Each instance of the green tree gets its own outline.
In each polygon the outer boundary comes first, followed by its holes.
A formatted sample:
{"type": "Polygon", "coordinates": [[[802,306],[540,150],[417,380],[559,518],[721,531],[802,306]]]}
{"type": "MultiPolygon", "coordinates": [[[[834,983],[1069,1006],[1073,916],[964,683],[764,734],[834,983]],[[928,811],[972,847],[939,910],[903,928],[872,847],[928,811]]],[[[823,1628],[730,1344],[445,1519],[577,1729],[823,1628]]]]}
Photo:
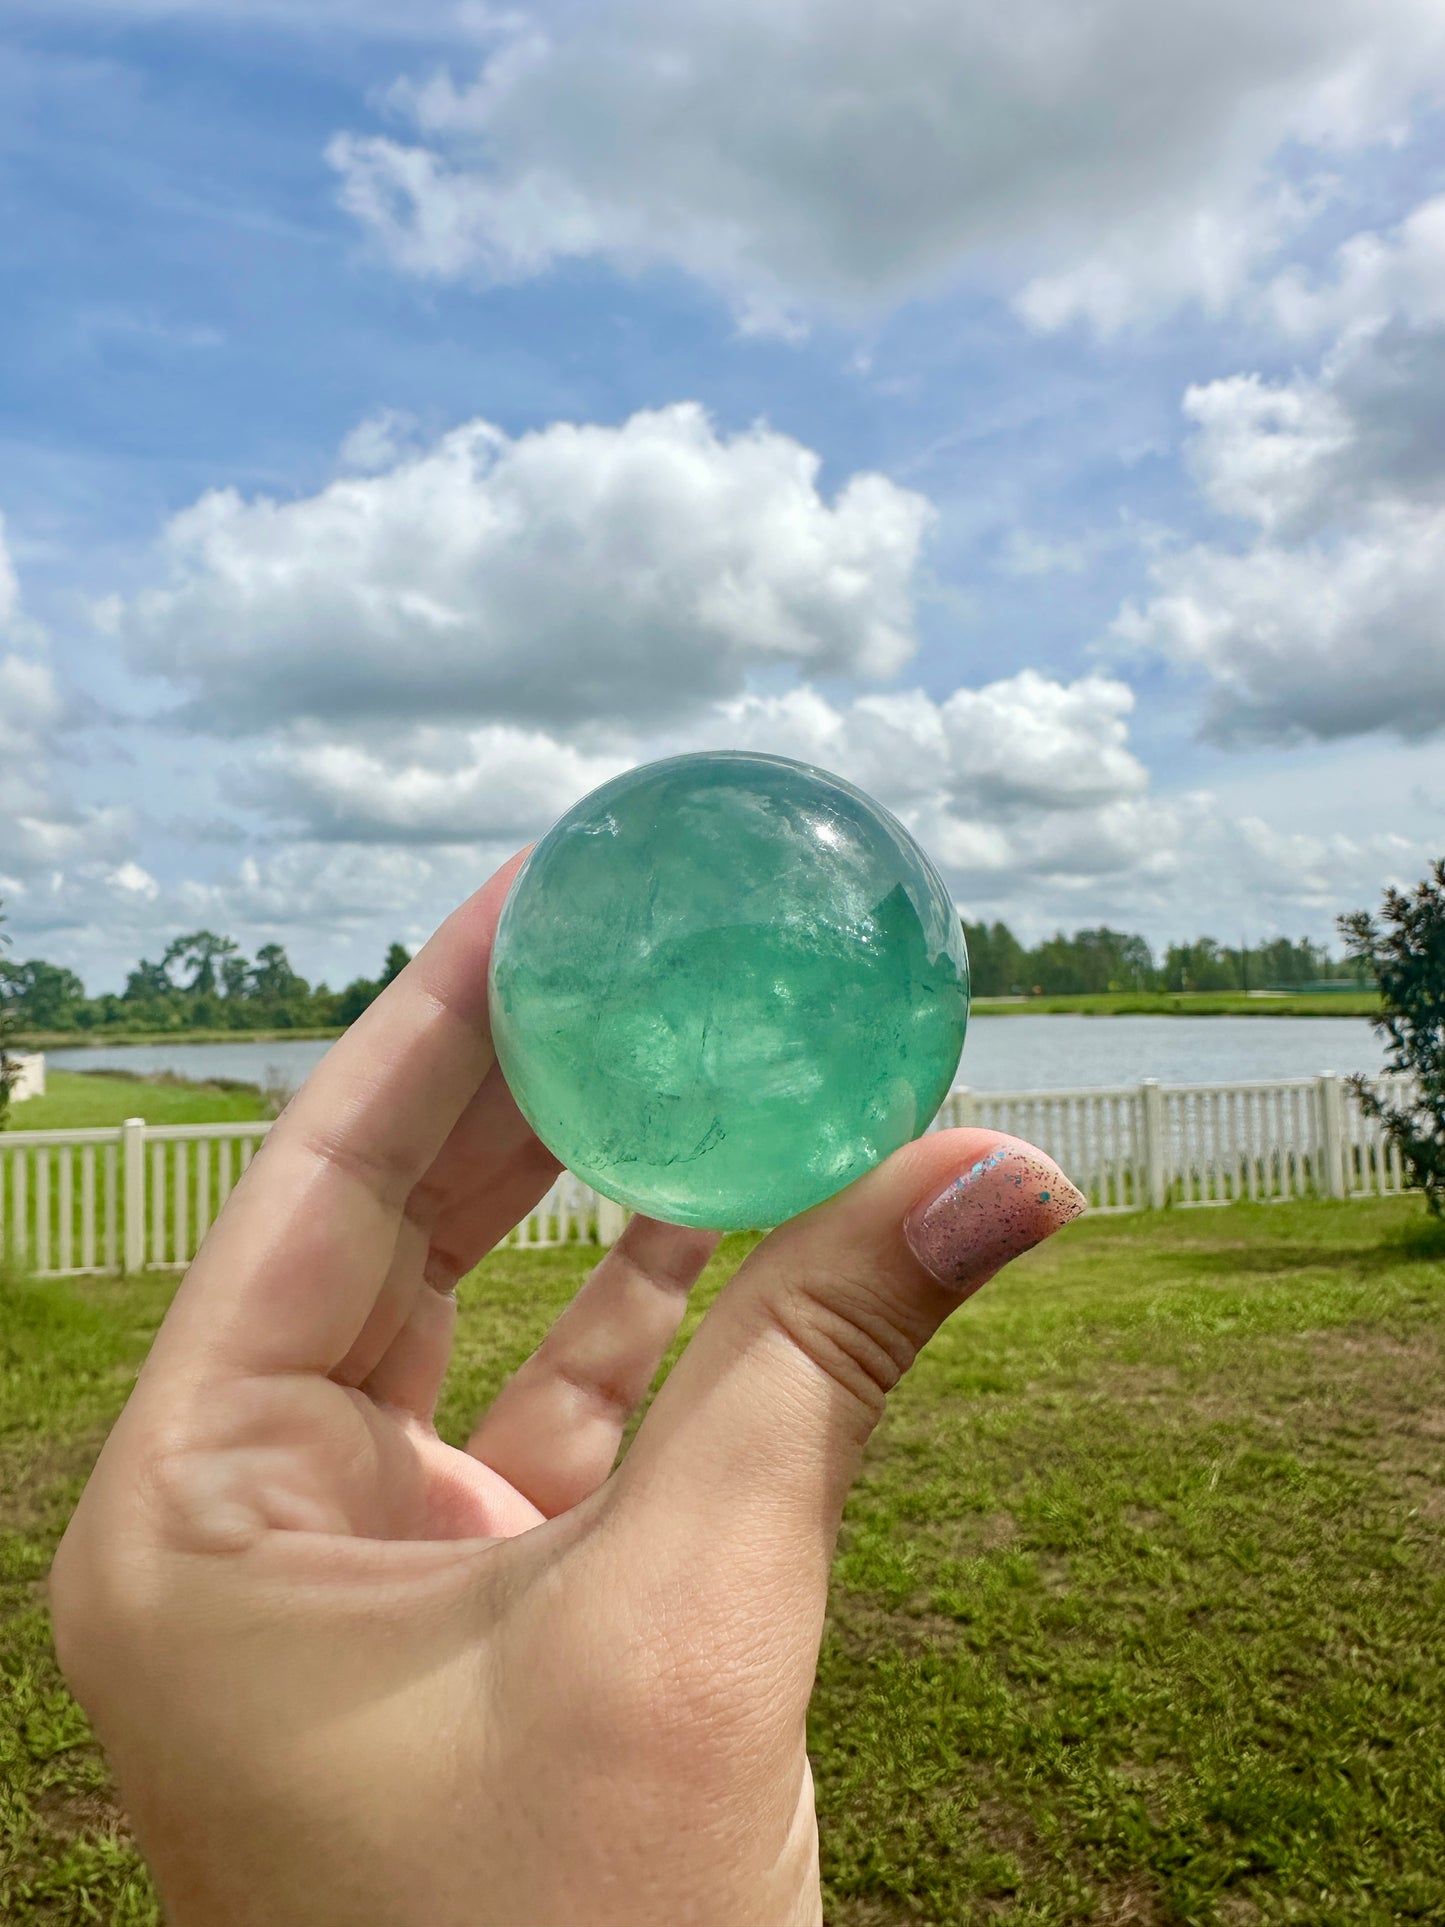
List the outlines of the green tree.
{"type": "Polygon", "coordinates": [[[1316,982],[1366,980],[1359,967],[1346,958],[1333,958],[1324,947],[1304,938],[1297,942],[1277,937],[1243,953],[1249,988],[1291,988],[1316,982]]]}
{"type": "Polygon", "coordinates": [[[1211,937],[1205,936],[1190,944],[1169,946],[1162,971],[1163,989],[1175,991],[1237,990],[1242,988],[1242,974],[1239,953],[1227,950],[1211,937]]]}
{"type": "Polygon", "coordinates": [[[20,1021],[27,1029],[66,1029],[75,1027],[77,1006],[85,1003],[84,984],[74,972],[41,960],[0,965],[0,979],[20,1021]]]}
{"type": "Polygon", "coordinates": [[[969,957],[971,990],[974,996],[1006,996],[1020,993],[1031,982],[1025,949],[1003,921],[971,923],[963,918],[963,928],[969,957]]]}
{"type": "Polygon", "coordinates": [[[167,970],[173,964],[190,965],[192,974],[186,987],[193,992],[208,996],[215,996],[217,988],[216,966],[224,959],[236,954],[238,946],[231,940],[206,929],[175,938],[167,948],[162,961],[167,970]]]}
{"type": "Polygon", "coordinates": [[[376,981],[358,978],[334,994],[332,1005],[332,1022],[349,1027],[369,1006],[379,993],[381,986],[376,981]]]}
{"type": "Polygon", "coordinates": [[[272,1004],[288,1002],[296,997],[298,985],[306,989],[305,983],[292,968],[283,946],[273,943],[260,947],[250,978],[252,994],[257,1000],[272,1004]]]}
{"type": "Polygon", "coordinates": [[[1098,993],[1146,987],[1153,973],[1153,959],[1147,943],[1142,937],[1101,927],[1076,931],[1071,938],[1059,934],[1038,947],[1029,960],[1035,982],[1048,994],[1098,993]]]}
{"type": "Polygon", "coordinates": [[[365,1011],[387,985],[395,979],[410,961],[410,954],[402,944],[394,941],[389,947],[381,975],[377,980],[358,978],[330,996],[328,1015],[332,1022],[348,1027],[365,1011]]]}
{"type": "Polygon", "coordinates": [[[1324,978],[1330,972],[1331,962],[1326,952],[1306,940],[1297,944],[1283,937],[1266,942],[1246,952],[1248,977],[1252,988],[1289,988],[1324,978]]]}
{"type": "Polygon", "coordinates": [[[1070,940],[1061,931],[1034,947],[1027,958],[1032,985],[1050,995],[1071,994],[1095,987],[1084,981],[1070,940]]]}
{"type": "Polygon", "coordinates": [[[228,1003],[239,1003],[245,1000],[250,990],[250,970],[243,956],[238,952],[222,958],[220,968],[221,986],[228,1003]]]}
{"type": "Polygon", "coordinates": [[[122,999],[128,1003],[163,1002],[174,997],[175,989],[165,962],[142,959],[132,971],[128,973],[122,999]]]}
{"type": "Polygon", "coordinates": [[[1383,1013],[1373,1023],[1390,1045],[1387,1067],[1411,1078],[1406,1094],[1394,1103],[1367,1078],[1358,1076],[1350,1080],[1366,1114],[1380,1120],[1436,1216],[1445,1216],[1445,858],[1410,894],[1386,890],[1379,922],[1369,912],[1355,912],[1338,919],[1349,958],[1372,969],[1380,989],[1383,1013]]]}
{"type": "Polygon", "coordinates": [[[1144,937],[1136,933],[1118,933],[1102,929],[1090,935],[1103,942],[1110,964],[1110,990],[1143,989],[1151,986],[1156,972],[1152,951],[1144,937]]]}
{"type": "Polygon", "coordinates": [[[299,1026],[315,1015],[311,985],[292,968],[283,946],[274,943],[261,946],[250,979],[250,1010],[255,1021],[282,1028],[299,1026]]]}

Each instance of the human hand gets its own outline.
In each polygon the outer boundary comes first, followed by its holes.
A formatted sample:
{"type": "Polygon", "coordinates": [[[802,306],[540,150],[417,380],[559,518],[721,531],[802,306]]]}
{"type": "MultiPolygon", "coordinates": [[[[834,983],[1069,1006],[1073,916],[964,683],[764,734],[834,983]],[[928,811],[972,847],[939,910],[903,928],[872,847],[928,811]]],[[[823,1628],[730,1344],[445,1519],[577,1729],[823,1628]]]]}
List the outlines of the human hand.
{"type": "Polygon", "coordinates": [[[821,1920],[815,1815],[804,1731],[842,1505],[887,1393],[940,1322],[995,1269],[1083,1208],[1077,1193],[1042,1154],[990,1132],[930,1134],[758,1245],[708,1313],[614,1472],[623,1427],[652,1380],[717,1237],[635,1218],[536,1353],[502,1392],[463,1452],[439,1442],[432,1421],[455,1325],[454,1284],[542,1197],[559,1168],[518,1114],[489,1046],[485,977],[497,916],[520,856],[459,909],[333,1050],[273,1127],[185,1278],[57,1552],[50,1588],[59,1661],[106,1750],[172,1927],[789,1927],[821,1920]]]}

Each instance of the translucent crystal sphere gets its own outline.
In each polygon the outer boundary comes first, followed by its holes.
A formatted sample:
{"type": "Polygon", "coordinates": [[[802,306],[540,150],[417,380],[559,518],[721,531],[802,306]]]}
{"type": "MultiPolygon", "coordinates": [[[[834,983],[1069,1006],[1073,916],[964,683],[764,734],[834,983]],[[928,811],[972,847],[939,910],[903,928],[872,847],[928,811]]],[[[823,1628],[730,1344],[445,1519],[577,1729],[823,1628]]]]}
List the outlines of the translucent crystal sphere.
{"type": "Polygon", "coordinates": [[[868,796],[833,774],[777,756],[724,751],[675,757],[631,770],[583,798],[538,842],[512,884],[498,925],[489,986],[494,1045],[510,1090],[534,1131],[571,1172],[614,1201],[668,1222],[721,1229],[774,1226],[836,1192],[928,1126],[951,1087],[963,1044],[969,1000],[967,956],[959,916],[937,871],[901,823],[868,796]]]}

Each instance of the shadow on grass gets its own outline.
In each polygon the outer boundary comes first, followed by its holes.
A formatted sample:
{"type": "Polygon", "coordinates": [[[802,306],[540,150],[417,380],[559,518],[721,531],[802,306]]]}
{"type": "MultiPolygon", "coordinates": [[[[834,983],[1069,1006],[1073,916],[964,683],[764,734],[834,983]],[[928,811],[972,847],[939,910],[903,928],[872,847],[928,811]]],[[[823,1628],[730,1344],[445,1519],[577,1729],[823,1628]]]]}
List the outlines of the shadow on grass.
{"type": "Polygon", "coordinates": [[[1383,1241],[1381,1249],[1394,1252],[1409,1261],[1445,1265],[1445,1218],[1425,1214],[1414,1224],[1401,1228],[1394,1236],[1383,1241]]]}
{"type": "MultiPolygon", "coordinates": [[[[1333,1250],[1324,1251],[1318,1243],[1275,1240],[1177,1247],[1159,1255],[1174,1275],[1203,1279],[1227,1279],[1235,1275],[1284,1276],[1323,1269],[1368,1276],[1406,1264],[1445,1265],[1445,1221],[1422,1210],[1418,1219],[1391,1228],[1359,1244],[1340,1241],[1333,1250]]],[[[1341,1212],[1350,1210],[1349,1204],[1341,1204],[1341,1212]]]]}

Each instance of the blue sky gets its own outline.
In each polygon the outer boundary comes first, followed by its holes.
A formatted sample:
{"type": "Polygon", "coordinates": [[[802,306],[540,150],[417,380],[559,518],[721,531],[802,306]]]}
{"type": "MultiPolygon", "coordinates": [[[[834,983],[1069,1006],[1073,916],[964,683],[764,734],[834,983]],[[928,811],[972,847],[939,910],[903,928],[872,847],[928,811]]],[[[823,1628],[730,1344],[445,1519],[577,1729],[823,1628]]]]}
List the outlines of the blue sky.
{"type": "Polygon", "coordinates": [[[602,0],[499,14],[477,6],[411,7],[405,35],[369,0],[230,5],[224,0],[12,4],[0,40],[0,882],[18,953],[69,963],[100,988],[184,927],[286,943],[299,968],[332,981],[372,969],[393,935],[414,943],[501,860],[607,773],[675,749],[750,743],[839,769],[898,809],[939,861],[967,914],[1005,917],[1029,936],[1102,919],[1169,938],[1330,932],[1333,915],[1417,874],[1445,842],[1445,455],[1445,28],[1434,0],[1182,0],[1167,16],[1137,0],[1062,15],[1053,1],[918,0],[889,20],[857,0],[602,0]]]}

